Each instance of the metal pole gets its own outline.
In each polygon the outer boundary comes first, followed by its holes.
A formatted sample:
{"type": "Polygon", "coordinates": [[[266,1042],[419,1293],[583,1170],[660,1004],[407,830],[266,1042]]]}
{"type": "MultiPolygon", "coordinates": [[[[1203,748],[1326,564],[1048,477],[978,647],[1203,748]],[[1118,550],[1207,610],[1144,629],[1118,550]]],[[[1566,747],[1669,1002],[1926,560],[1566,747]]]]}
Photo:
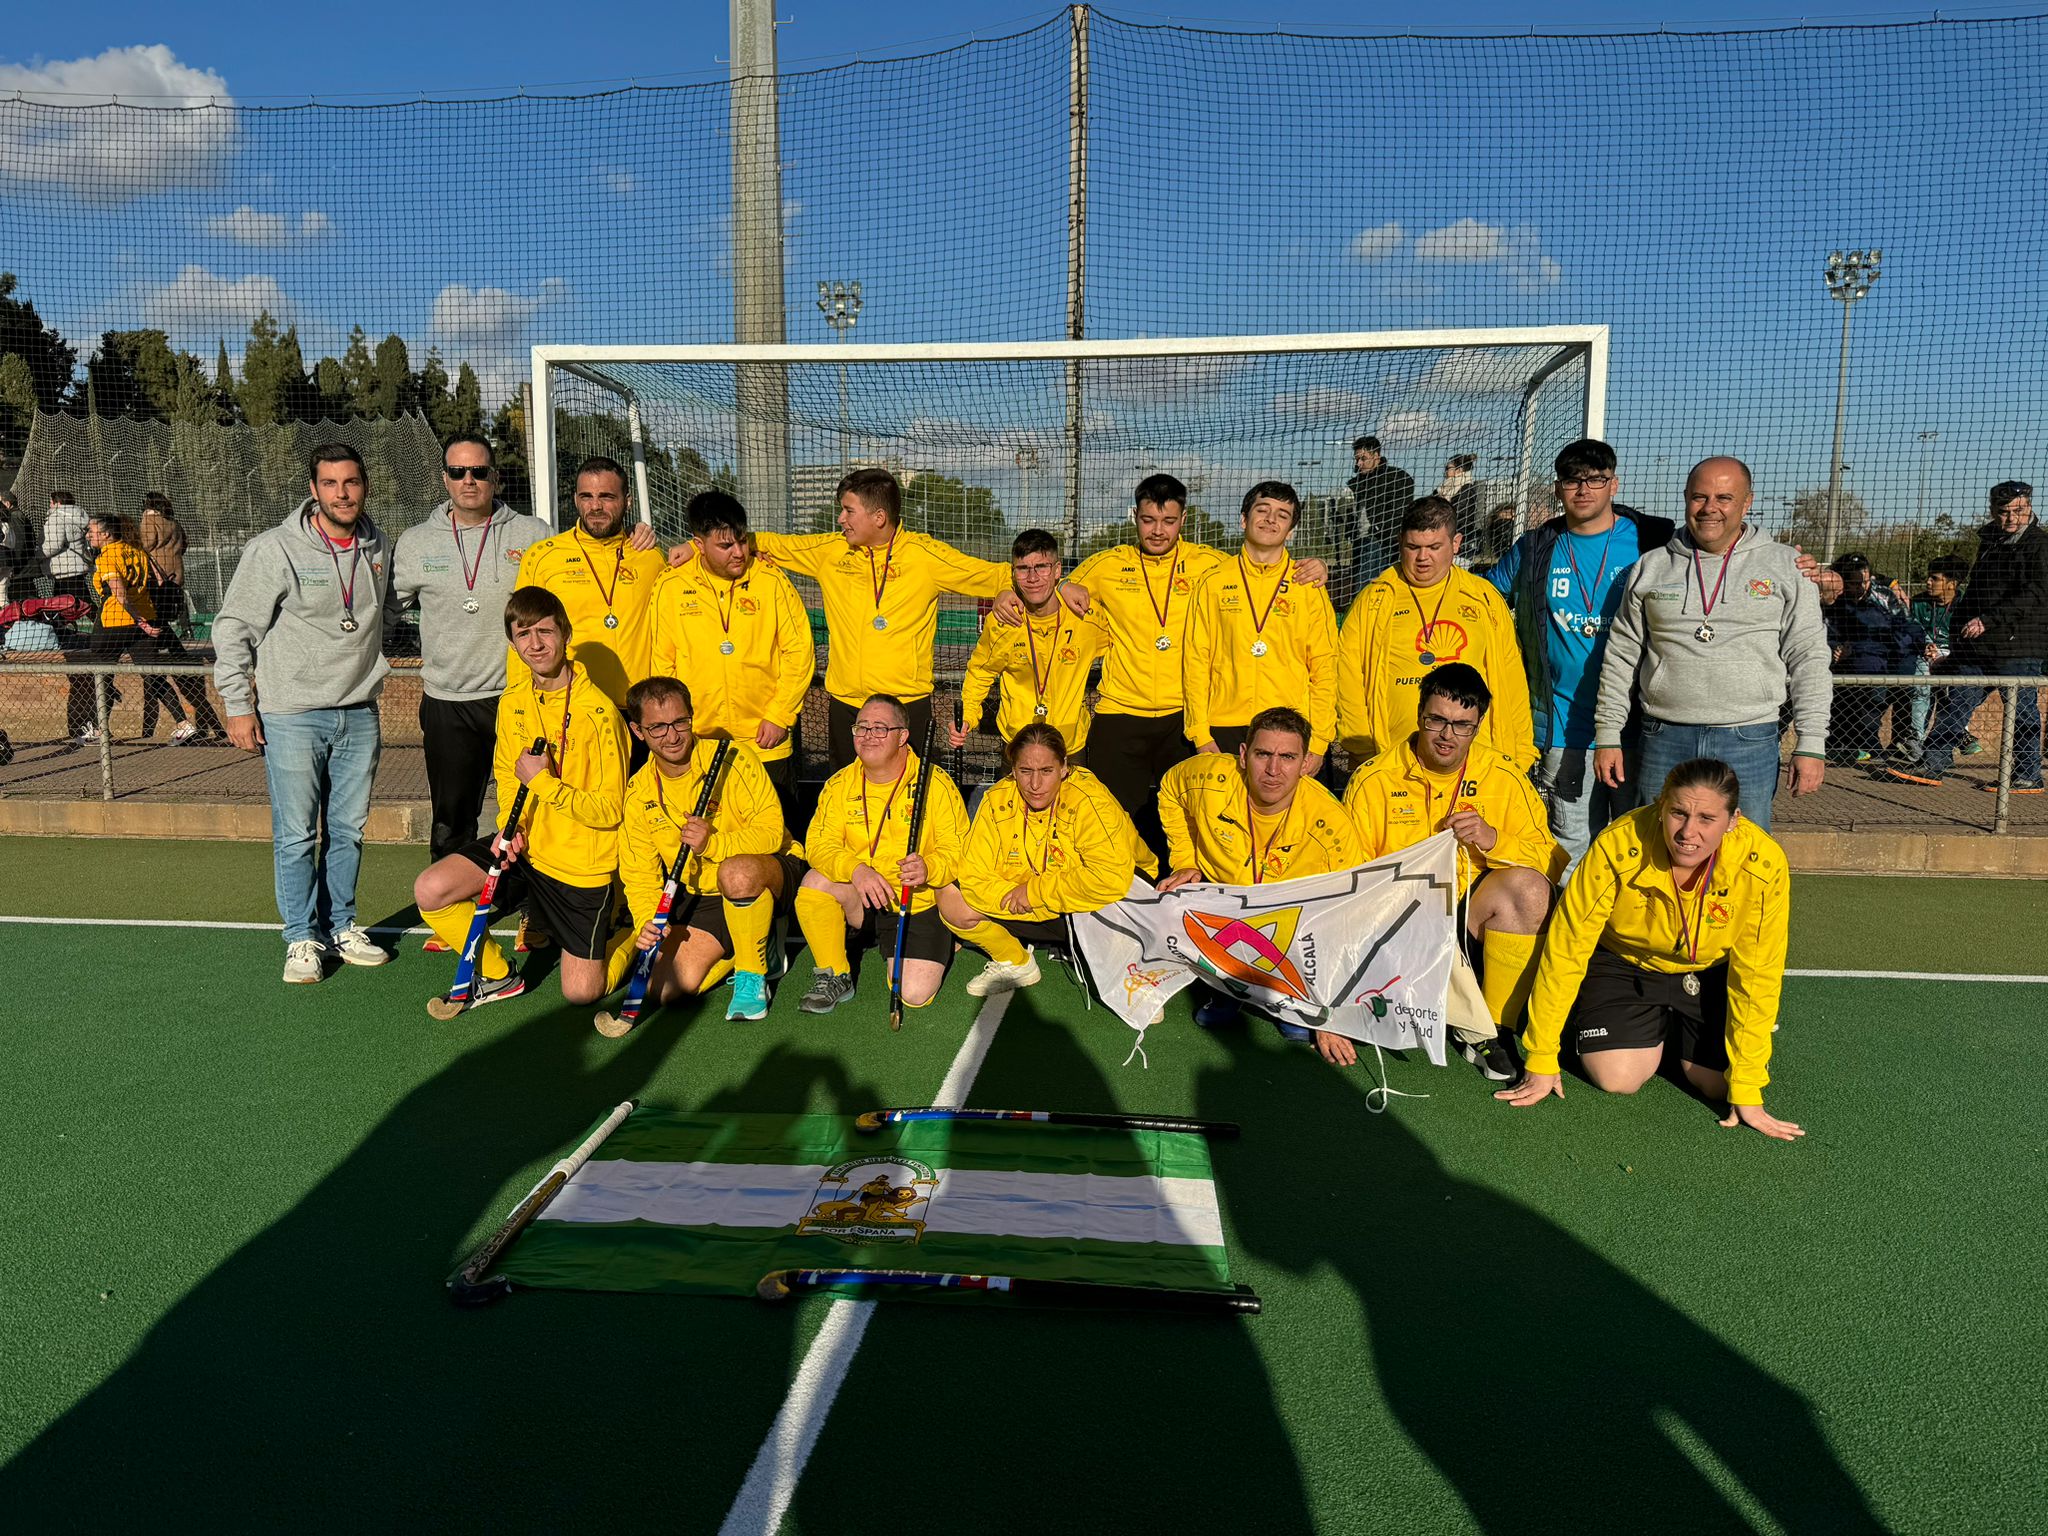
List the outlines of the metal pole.
{"type": "Polygon", "coordinates": [[[114,799],[108,689],[111,675],[103,671],[94,671],[95,711],[97,727],[102,796],[103,801],[110,802],[114,799]]]}
{"type": "MultiPolygon", "coordinates": [[[[731,200],[735,338],[740,344],[785,344],[778,84],[774,12],[771,0],[731,0],[731,200]]],[[[789,528],[789,452],[787,375],[782,364],[748,363],[735,366],[738,466],[741,495],[760,527],[789,528]]]]}
{"type": "Polygon", "coordinates": [[[635,490],[640,523],[652,525],[645,437],[637,396],[630,391],[625,391],[627,406],[627,419],[632,455],[635,490]]]}
{"type": "MultiPolygon", "coordinates": [[[[838,367],[841,470],[843,476],[850,468],[850,450],[848,376],[845,363],[841,362],[838,367]]],[[[846,331],[843,327],[838,329],[838,343],[843,345],[846,339],[846,331]]]]}
{"type": "MultiPolygon", "coordinates": [[[[1085,333],[1085,239],[1087,200],[1088,108],[1088,6],[1071,5],[1069,184],[1068,203],[1069,248],[1068,253],[1067,334],[1070,340],[1082,340],[1085,333]]],[[[1068,560],[1079,557],[1082,475],[1082,365],[1077,358],[1067,363],[1065,498],[1063,544],[1068,560]]]]}
{"type": "Polygon", "coordinates": [[[552,463],[552,419],[537,420],[535,414],[536,389],[530,380],[520,385],[520,412],[521,446],[528,468],[530,511],[552,529],[557,527],[554,491],[554,467],[552,463]]]}
{"type": "Polygon", "coordinates": [[[1924,430],[1917,435],[1922,447],[1918,495],[1916,507],[1916,530],[1925,525],[1925,510],[1929,469],[1933,441],[1939,436],[1938,431],[1924,430]]]}
{"type": "Polygon", "coordinates": [[[1844,296],[1839,299],[1843,306],[1843,318],[1838,377],[1838,392],[1830,473],[1824,544],[1824,559],[1830,562],[1835,558],[1840,525],[1840,510],[1842,461],[1845,447],[1846,409],[1850,338],[1850,317],[1854,301],[1852,297],[1844,296]]]}
{"type": "Polygon", "coordinates": [[[2016,737],[2019,691],[2016,686],[2003,689],[2003,725],[1998,784],[1995,799],[1994,834],[2003,835],[2007,832],[2016,737]]]}

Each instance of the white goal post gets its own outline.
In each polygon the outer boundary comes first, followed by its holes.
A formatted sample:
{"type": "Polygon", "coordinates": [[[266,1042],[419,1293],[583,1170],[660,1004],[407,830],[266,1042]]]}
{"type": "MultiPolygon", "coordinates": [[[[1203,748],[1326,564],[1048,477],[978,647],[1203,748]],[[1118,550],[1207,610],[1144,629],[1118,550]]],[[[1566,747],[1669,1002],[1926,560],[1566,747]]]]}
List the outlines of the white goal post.
{"type": "MultiPolygon", "coordinates": [[[[689,491],[714,482],[737,490],[757,526],[789,530],[820,525],[819,496],[848,465],[884,464],[907,483],[921,475],[963,504],[960,529],[988,545],[999,531],[1037,524],[1061,533],[1071,554],[1087,532],[1128,511],[1130,485],[1149,467],[1179,474],[1222,521],[1235,516],[1237,495],[1260,478],[1301,482],[1305,505],[1320,494],[1341,519],[1353,437],[1375,433],[1427,494],[1449,454],[1471,452],[1488,495],[1514,504],[1519,528],[1548,478],[1548,458],[1567,440],[1604,433],[1609,328],[1594,325],[1186,338],[877,344],[534,345],[528,428],[534,512],[557,527],[573,514],[565,481],[580,457],[602,451],[628,465],[639,518],[674,522],[689,491]]],[[[933,513],[933,531],[957,531],[933,513]]],[[[1003,558],[1008,547],[969,551],[1003,558]]]]}

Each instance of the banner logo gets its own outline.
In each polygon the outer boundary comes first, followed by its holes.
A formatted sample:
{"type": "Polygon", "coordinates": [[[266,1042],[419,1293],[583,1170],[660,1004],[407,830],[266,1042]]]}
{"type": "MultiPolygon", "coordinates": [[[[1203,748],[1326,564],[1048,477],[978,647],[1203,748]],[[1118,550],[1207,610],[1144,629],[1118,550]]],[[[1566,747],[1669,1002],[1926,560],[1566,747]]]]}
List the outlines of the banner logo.
{"type": "Polygon", "coordinates": [[[822,1176],[811,1213],[797,1222],[797,1234],[829,1237],[848,1243],[916,1244],[926,1226],[919,1213],[926,1210],[937,1185],[937,1175],[931,1167],[912,1160],[886,1156],[871,1156],[836,1165],[822,1176]],[[869,1175],[857,1185],[853,1182],[863,1171],[869,1175]]]}
{"type": "Polygon", "coordinates": [[[1200,957],[1219,975],[1245,985],[1267,989],[1302,1002],[1313,1002],[1312,996],[1298,969],[1286,956],[1300,918],[1299,906],[1269,912],[1255,918],[1216,915],[1192,910],[1183,915],[1183,927],[1200,957]]]}

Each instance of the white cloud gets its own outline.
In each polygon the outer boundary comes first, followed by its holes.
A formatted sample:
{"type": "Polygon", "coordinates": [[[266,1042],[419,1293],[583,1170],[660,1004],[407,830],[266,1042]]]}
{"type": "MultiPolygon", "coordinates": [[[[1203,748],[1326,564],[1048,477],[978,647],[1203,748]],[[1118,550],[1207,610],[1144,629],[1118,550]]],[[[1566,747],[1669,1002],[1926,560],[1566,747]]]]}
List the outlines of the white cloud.
{"type": "Polygon", "coordinates": [[[1276,415],[1314,421],[1358,421],[1367,419],[1375,408],[1373,400],[1357,390],[1331,385],[1312,385],[1302,390],[1275,393],[1270,406],[1276,415]]]}
{"type": "Polygon", "coordinates": [[[557,276],[544,280],[535,294],[523,295],[498,287],[471,288],[458,282],[444,286],[433,302],[429,326],[429,340],[460,357],[468,352],[506,351],[521,343],[534,319],[545,309],[566,297],[567,284],[557,276]]]}
{"type": "Polygon", "coordinates": [[[1486,426],[1482,422],[1449,420],[1424,407],[1393,411],[1380,421],[1374,433],[1389,447],[1410,447],[1432,443],[1456,444],[1484,431],[1486,426]]]}
{"type": "Polygon", "coordinates": [[[135,311],[145,326],[164,330],[175,339],[243,332],[266,310],[284,327],[297,321],[297,306],[284,291],[274,275],[254,272],[232,279],[195,264],[185,266],[171,281],[142,287],[135,311]]]}
{"type": "Polygon", "coordinates": [[[304,212],[300,215],[297,233],[302,240],[309,240],[323,238],[333,232],[333,222],[329,216],[323,212],[314,210],[304,212]]]}
{"type": "Polygon", "coordinates": [[[1426,232],[1415,240],[1414,255],[1421,261],[1494,263],[1506,261],[1509,252],[1506,231],[1499,226],[1489,225],[1466,216],[1450,225],[1426,232]]]}
{"type": "Polygon", "coordinates": [[[210,104],[229,108],[234,104],[222,76],[185,65],[165,46],[153,45],[111,49],[94,57],[25,65],[0,64],[0,94],[18,94],[25,104],[0,120],[0,176],[33,187],[62,192],[89,202],[117,203],[177,186],[207,183],[231,148],[237,131],[232,111],[204,109],[210,104]],[[147,108],[194,107],[189,111],[77,110],[113,101],[147,108]]]}
{"type": "Polygon", "coordinates": [[[1362,230],[1350,241],[1349,254],[1353,259],[1363,262],[1376,262],[1385,259],[1397,252],[1405,238],[1405,232],[1399,222],[1389,221],[1375,227],[1362,230]]]}
{"type": "Polygon", "coordinates": [[[302,240],[318,239],[332,232],[332,220],[320,211],[304,211],[295,223],[285,214],[260,211],[244,203],[229,214],[217,215],[207,219],[202,227],[209,237],[252,247],[277,248],[288,244],[294,233],[302,240]]]}

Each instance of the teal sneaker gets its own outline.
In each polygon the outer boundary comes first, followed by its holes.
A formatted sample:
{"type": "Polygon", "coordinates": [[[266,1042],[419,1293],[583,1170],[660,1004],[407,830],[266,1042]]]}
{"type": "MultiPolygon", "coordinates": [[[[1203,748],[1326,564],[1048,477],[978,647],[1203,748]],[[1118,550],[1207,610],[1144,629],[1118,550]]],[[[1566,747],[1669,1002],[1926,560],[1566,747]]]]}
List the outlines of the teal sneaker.
{"type": "Polygon", "coordinates": [[[726,1020],[741,1020],[756,1021],[767,1017],[769,1002],[765,978],[757,973],[735,972],[729,1001],[725,1016],[726,1020]]]}

